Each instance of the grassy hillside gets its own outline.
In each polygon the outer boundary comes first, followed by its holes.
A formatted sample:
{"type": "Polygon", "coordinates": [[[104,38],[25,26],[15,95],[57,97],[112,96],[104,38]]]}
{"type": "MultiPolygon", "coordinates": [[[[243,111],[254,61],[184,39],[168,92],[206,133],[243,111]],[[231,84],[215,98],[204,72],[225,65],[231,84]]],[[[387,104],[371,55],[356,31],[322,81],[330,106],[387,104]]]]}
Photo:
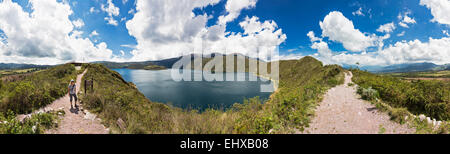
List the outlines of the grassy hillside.
{"type": "Polygon", "coordinates": [[[267,102],[263,102],[258,98],[252,98],[245,100],[243,104],[236,104],[231,108],[224,111],[222,110],[209,109],[200,113],[195,110],[186,110],[150,101],[131,83],[127,83],[117,72],[110,70],[102,65],[98,64],[84,65],[90,70],[85,74],[84,78],[95,78],[94,91],[81,98],[85,107],[98,114],[103,119],[106,126],[111,128],[114,133],[194,133],[198,134],[211,133],[289,133],[295,128],[301,129],[308,125],[310,116],[316,103],[320,101],[322,95],[327,89],[343,82],[343,70],[338,66],[322,66],[322,63],[311,57],[306,57],[300,60],[284,61],[280,62],[280,88],[271,97],[267,102]]]}
{"type": "Polygon", "coordinates": [[[408,82],[395,77],[378,75],[372,74],[364,71],[356,70],[352,70],[355,76],[354,75],[353,81],[359,85],[363,89],[374,89],[370,99],[381,99],[389,103],[392,107],[401,108],[405,108],[409,111],[415,114],[423,114],[441,120],[450,120],[450,82],[442,81],[416,81],[408,82]]]}
{"type": "Polygon", "coordinates": [[[37,72],[26,76],[17,81],[11,82],[4,81],[0,81],[0,113],[6,114],[7,111],[10,110],[17,114],[30,113],[33,109],[37,109],[44,106],[49,104],[58,98],[65,95],[67,91],[67,86],[70,79],[75,79],[77,72],[74,66],[69,64],[58,66],[48,69],[37,72]]]}
{"type": "Polygon", "coordinates": [[[10,75],[25,74],[35,72],[41,70],[41,68],[31,68],[27,69],[22,69],[6,70],[0,70],[0,77],[1,77],[5,76],[10,75]]]}
{"type": "Polygon", "coordinates": [[[38,109],[47,105],[54,101],[54,100],[63,96],[67,93],[67,86],[69,81],[76,78],[77,72],[74,66],[70,65],[61,65],[52,68],[43,70],[22,76],[8,76],[8,80],[0,80],[0,134],[39,134],[44,132],[44,130],[54,126],[54,122],[58,114],[58,112],[33,114],[30,118],[26,118],[22,121],[19,121],[16,117],[16,115],[29,113],[36,109],[38,109]]]}

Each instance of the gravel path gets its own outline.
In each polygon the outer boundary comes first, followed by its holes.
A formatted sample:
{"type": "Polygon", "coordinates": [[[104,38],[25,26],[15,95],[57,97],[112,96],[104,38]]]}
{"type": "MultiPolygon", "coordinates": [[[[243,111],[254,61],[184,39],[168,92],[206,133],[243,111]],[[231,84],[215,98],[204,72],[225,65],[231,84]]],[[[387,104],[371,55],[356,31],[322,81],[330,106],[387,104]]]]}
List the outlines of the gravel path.
{"type": "MultiPolygon", "coordinates": [[[[52,129],[45,132],[47,134],[107,134],[109,131],[101,124],[101,120],[94,115],[84,110],[81,110],[81,107],[77,108],[71,108],[68,94],[65,96],[56,100],[51,104],[44,108],[49,109],[57,109],[64,108],[65,114],[60,121],[57,128],[52,129]]],[[[76,80],[77,92],[78,93],[81,87],[82,77],[87,71],[86,69],[82,74],[78,75],[76,80]]],[[[77,104],[80,105],[79,101],[77,104]]]]}
{"type": "Polygon", "coordinates": [[[375,106],[366,101],[362,100],[356,92],[356,86],[350,87],[347,85],[353,81],[351,81],[353,74],[350,72],[345,75],[345,84],[332,88],[326,93],[322,102],[320,103],[315,112],[315,116],[310,124],[310,127],[305,129],[302,133],[311,134],[376,134],[380,133],[393,134],[407,134],[414,133],[416,129],[410,128],[406,125],[401,125],[389,119],[391,118],[387,114],[377,110],[375,106]]]}

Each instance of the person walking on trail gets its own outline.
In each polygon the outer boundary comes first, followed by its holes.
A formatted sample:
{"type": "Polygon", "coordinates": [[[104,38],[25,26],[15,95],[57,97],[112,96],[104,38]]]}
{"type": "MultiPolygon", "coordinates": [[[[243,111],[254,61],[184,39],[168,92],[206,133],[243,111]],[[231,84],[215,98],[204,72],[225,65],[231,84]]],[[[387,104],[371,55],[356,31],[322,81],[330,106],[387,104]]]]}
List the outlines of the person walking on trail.
{"type": "Polygon", "coordinates": [[[72,102],[74,98],[75,103],[75,107],[77,107],[76,101],[77,102],[76,87],[75,81],[72,79],[70,82],[68,89],[70,98],[71,107],[72,109],[72,102]]]}

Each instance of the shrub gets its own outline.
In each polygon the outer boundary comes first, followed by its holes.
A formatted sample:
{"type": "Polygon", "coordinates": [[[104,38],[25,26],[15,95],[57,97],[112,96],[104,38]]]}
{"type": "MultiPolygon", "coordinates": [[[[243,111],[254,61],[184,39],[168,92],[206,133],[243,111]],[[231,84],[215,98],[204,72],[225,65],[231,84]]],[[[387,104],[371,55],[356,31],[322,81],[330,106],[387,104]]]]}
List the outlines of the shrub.
{"type": "Polygon", "coordinates": [[[83,104],[85,108],[86,106],[86,108],[94,111],[95,112],[102,112],[103,108],[103,106],[100,96],[96,95],[88,95],[85,97],[83,97],[83,104]]]}
{"type": "Polygon", "coordinates": [[[404,118],[404,117],[409,116],[409,111],[405,108],[392,108],[390,112],[389,113],[389,114],[391,118],[391,120],[398,122],[402,124],[406,122],[404,118]]]}
{"type": "Polygon", "coordinates": [[[275,122],[271,115],[267,114],[267,115],[261,117],[257,119],[256,119],[255,123],[256,127],[255,128],[256,132],[253,133],[262,134],[266,134],[270,132],[270,131],[273,127],[275,122]]]}
{"type": "Polygon", "coordinates": [[[378,94],[377,90],[371,88],[373,87],[365,88],[359,87],[358,92],[362,97],[363,99],[371,101],[377,100],[379,97],[379,92],[378,94]]]}
{"type": "Polygon", "coordinates": [[[55,126],[56,125],[55,121],[57,116],[53,113],[46,113],[34,114],[30,117],[32,118],[27,118],[25,119],[21,122],[16,119],[16,114],[12,111],[11,110],[4,114],[6,115],[0,114],[0,134],[39,134],[43,133],[45,129],[48,129],[55,126]]]}
{"type": "MultiPolygon", "coordinates": [[[[373,88],[379,94],[375,94],[376,98],[380,98],[388,103],[390,106],[400,108],[405,108],[409,111],[415,114],[424,114],[439,120],[446,120],[450,119],[450,82],[446,81],[422,81],[410,82],[404,81],[399,78],[372,74],[368,72],[357,70],[352,70],[354,75],[353,80],[356,83],[362,88],[373,88]]],[[[363,89],[359,89],[361,94],[363,89]]],[[[363,97],[368,97],[367,95],[363,97]]]]}

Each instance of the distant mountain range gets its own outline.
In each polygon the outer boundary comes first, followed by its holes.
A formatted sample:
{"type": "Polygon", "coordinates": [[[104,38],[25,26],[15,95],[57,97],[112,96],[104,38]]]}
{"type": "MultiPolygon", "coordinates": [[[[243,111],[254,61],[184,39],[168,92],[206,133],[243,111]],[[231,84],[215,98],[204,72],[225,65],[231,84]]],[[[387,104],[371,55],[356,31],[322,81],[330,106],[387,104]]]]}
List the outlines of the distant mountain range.
{"type": "MultiPolygon", "coordinates": [[[[347,69],[350,68],[360,68],[361,70],[365,70],[374,73],[393,73],[416,72],[435,71],[446,70],[450,70],[450,64],[441,65],[437,65],[432,63],[407,63],[405,64],[398,64],[386,66],[367,66],[359,67],[355,65],[343,65],[343,67],[347,69]]],[[[156,61],[134,62],[117,63],[113,62],[96,62],[101,63],[105,65],[110,68],[125,68],[138,69],[142,69],[146,66],[152,65],[161,66],[168,68],[172,68],[173,64],[180,60],[183,57],[174,58],[156,61]]],[[[234,56],[242,56],[247,59],[249,58],[239,54],[234,54],[234,56]]],[[[208,61],[212,58],[204,58],[208,61]]],[[[198,55],[191,55],[194,57],[198,57],[198,55]]],[[[215,56],[210,56],[213,57],[215,56]]]]}
{"type": "MultiPolygon", "coordinates": [[[[155,61],[132,62],[111,62],[105,61],[93,62],[102,64],[111,69],[123,68],[136,69],[140,69],[153,68],[156,66],[161,66],[165,68],[172,68],[173,65],[177,62],[183,58],[181,57],[175,57],[177,58],[173,58],[155,61]]],[[[256,60],[260,60],[258,59],[253,59],[248,57],[241,54],[233,54],[227,55],[221,54],[223,56],[229,56],[242,57],[248,61],[249,59],[256,60]]],[[[203,65],[213,59],[213,58],[217,55],[213,54],[210,56],[203,56],[203,65]]],[[[192,60],[197,57],[199,57],[202,55],[191,54],[191,60],[192,60]]],[[[191,61],[188,60],[182,63],[187,63],[191,61]]]]}
{"type": "Polygon", "coordinates": [[[40,65],[28,64],[24,64],[8,63],[0,63],[0,70],[18,69],[22,69],[37,68],[44,68],[51,67],[51,65],[40,65]]]}
{"type": "Polygon", "coordinates": [[[386,66],[367,66],[359,67],[355,65],[344,65],[343,67],[347,69],[350,68],[360,68],[361,70],[365,70],[374,73],[397,73],[416,72],[437,71],[446,70],[450,70],[450,64],[441,65],[437,65],[433,63],[407,63],[405,64],[398,64],[386,66]]]}
{"type": "MultiPolygon", "coordinates": [[[[416,72],[437,71],[446,70],[450,70],[450,64],[441,65],[437,65],[432,63],[407,63],[405,64],[398,64],[386,66],[365,66],[359,67],[356,65],[343,65],[343,68],[349,69],[350,68],[360,68],[361,70],[365,70],[374,73],[395,73],[416,72]]],[[[104,61],[92,62],[97,63],[103,64],[107,67],[111,69],[123,68],[136,69],[154,69],[156,70],[168,68],[172,68],[173,65],[183,57],[177,57],[173,58],[155,61],[131,62],[114,62],[104,61]]],[[[11,69],[17,69],[40,68],[44,68],[51,67],[51,65],[40,65],[26,64],[4,63],[0,63],[0,70],[11,69]]],[[[248,60],[249,58],[239,54],[226,55],[229,56],[243,56],[248,60]]],[[[210,58],[205,58],[204,63],[212,59],[210,58]]],[[[197,57],[200,55],[194,55],[193,53],[192,58],[197,57]]],[[[214,55],[210,56],[214,58],[214,55]]],[[[257,58],[252,60],[258,60],[257,58]]]]}
{"type": "Polygon", "coordinates": [[[161,60],[157,61],[152,61],[134,62],[114,62],[104,61],[92,62],[102,64],[111,69],[127,68],[132,69],[143,69],[148,66],[161,66],[167,68],[171,68],[173,65],[174,64],[182,58],[181,57],[175,58],[161,60]]]}

